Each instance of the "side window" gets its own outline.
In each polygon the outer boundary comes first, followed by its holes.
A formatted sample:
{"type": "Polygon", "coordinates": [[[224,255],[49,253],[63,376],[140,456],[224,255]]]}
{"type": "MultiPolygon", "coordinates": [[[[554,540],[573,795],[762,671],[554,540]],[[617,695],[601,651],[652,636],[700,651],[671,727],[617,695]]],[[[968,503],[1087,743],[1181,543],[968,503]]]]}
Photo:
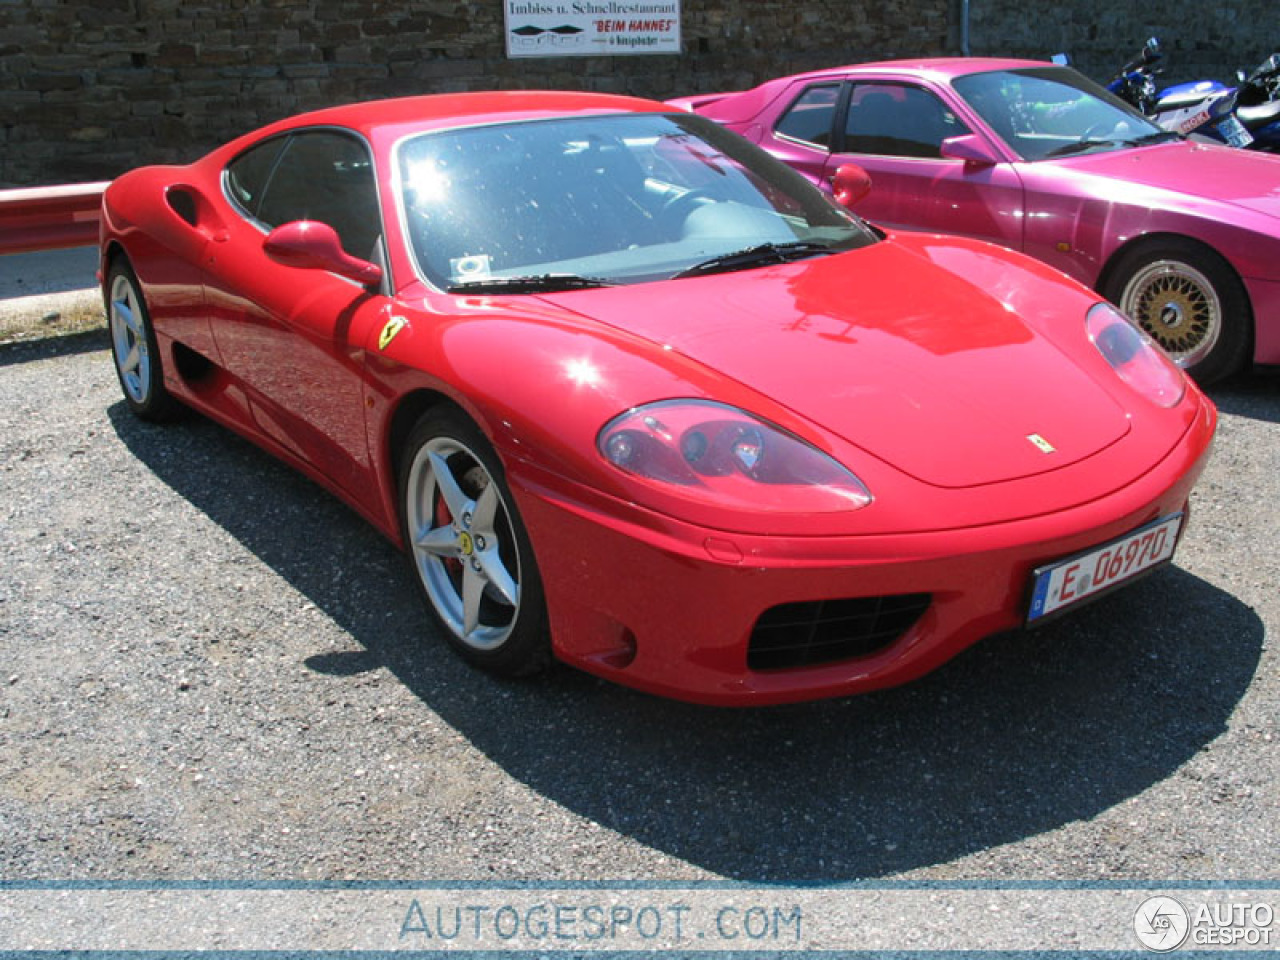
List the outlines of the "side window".
{"type": "Polygon", "coordinates": [[[968,133],[967,127],[934,94],[919,88],[899,84],[858,84],[853,90],[848,109],[843,150],[847,152],[918,158],[940,158],[940,143],[945,139],[968,133]]]}
{"type": "Polygon", "coordinates": [[[257,218],[270,227],[297,220],[315,220],[329,224],[336,230],[344,248],[351,255],[365,259],[372,258],[381,233],[374,174],[369,153],[365,145],[353,136],[327,130],[298,133],[290,137],[256,213],[257,218]]]}
{"type": "Polygon", "coordinates": [[[839,83],[818,85],[807,88],[778,121],[774,131],[783,136],[829,149],[836,107],[841,87],[839,83]]]}
{"type": "Polygon", "coordinates": [[[231,198],[250,216],[257,216],[257,208],[287,138],[279,137],[253,147],[238,157],[226,167],[226,186],[231,198]]]}

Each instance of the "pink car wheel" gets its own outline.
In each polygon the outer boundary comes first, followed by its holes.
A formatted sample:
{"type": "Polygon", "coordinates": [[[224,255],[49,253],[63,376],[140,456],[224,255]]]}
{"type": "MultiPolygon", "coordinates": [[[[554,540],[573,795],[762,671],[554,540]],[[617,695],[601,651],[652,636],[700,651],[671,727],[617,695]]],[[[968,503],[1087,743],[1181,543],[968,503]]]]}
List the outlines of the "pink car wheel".
{"type": "Polygon", "coordinates": [[[1162,243],[1135,249],[1124,256],[1107,286],[1107,295],[1178,364],[1202,383],[1214,382],[1239,370],[1247,359],[1251,339],[1252,321],[1247,299],[1239,281],[1230,267],[1211,251],[1189,241],[1173,238],[1162,243]]]}

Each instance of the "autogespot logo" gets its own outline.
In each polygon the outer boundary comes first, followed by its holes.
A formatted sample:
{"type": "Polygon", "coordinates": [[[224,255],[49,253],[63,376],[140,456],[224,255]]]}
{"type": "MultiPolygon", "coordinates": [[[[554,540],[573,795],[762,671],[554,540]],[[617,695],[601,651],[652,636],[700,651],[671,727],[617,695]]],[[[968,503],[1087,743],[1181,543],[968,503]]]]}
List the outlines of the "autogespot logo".
{"type": "Polygon", "coordinates": [[[1146,899],[1138,908],[1134,917],[1134,932],[1143,946],[1154,952],[1166,952],[1174,950],[1186,940],[1190,926],[1190,918],[1184,906],[1174,898],[1166,896],[1157,896],[1146,899]]]}

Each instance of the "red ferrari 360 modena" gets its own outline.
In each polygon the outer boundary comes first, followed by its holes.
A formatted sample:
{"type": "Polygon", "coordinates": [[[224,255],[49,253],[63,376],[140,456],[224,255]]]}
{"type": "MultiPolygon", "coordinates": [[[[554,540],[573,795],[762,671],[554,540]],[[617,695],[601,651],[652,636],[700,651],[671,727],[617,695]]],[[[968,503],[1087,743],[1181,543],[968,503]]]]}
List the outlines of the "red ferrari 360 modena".
{"type": "MultiPolygon", "coordinates": [[[[762,704],[855,693],[916,678],[988,633],[1051,617],[1169,560],[1183,530],[1188,496],[1212,443],[1215,409],[1169,360],[1100,296],[1029,258],[977,241],[925,234],[886,234],[864,222],[777,160],[708,120],[646,101],[589,94],[486,93],[393,100],[328,109],[273,124],[186,166],[138,168],[105,192],[101,264],[115,363],[127,405],[140,416],[161,420],[188,406],[234,429],[328,487],[405,550],[429,610],[448,641],[471,663],[505,675],[533,673],[554,658],[651,693],[716,704],[762,704]]],[[[850,203],[862,188],[854,170],[836,185],[850,203]]]]}

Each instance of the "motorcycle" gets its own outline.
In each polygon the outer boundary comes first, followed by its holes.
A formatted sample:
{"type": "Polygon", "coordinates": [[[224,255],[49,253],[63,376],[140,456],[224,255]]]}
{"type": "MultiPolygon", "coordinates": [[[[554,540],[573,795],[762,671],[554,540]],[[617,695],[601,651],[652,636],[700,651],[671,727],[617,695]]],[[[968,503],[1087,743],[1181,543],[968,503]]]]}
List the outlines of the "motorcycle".
{"type": "Polygon", "coordinates": [[[1139,56],[1124,65],[1106,88],[1136,107],[1163,128],[1186,135],[1204,136],[1235,147],[1280,152],[1280,54],[1272,55],[1250,74],[1237,73],[1238,86],[1230,87],[1217,81],[1197,81],[1174,85],[1157,92],[1155,76],[1161,71],[1155,66],[1162,58],[1158,40],[1153,37],[1148,40],[1139,56]]]}
{"type": "Polygon", "coordinates": [[[1250,73],[1237,72],[1237,117],[1259,144],[1264,144],[1259,148],[1280,153],[1280,54],[1272,54],[1250,73]]]}
{"type": "Polygon", "coordinates": [[[1147,117],[1155,114],[1157,99],[1156,75],[1161,71],[1155,66],[1163,57],[1157,37],[1150,37],[1138,57],[1126,63],[1106,85],[1106,89],[1137,108],[1147,117]]]}

